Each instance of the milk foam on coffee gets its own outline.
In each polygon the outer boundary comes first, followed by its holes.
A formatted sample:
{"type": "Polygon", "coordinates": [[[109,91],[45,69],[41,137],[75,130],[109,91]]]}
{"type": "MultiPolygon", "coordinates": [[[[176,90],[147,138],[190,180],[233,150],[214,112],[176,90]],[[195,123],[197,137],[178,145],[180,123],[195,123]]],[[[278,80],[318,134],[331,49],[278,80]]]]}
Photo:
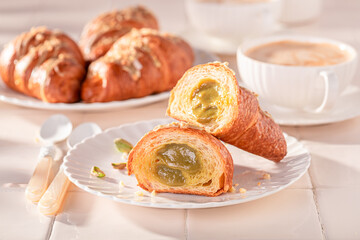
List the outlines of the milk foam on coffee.
{"type": "Polygon", "coordinates": [[[341,49],[337,46],[333,44],[327,43],[318,43],[294,41],[287,40],[283,41],[274,42],[258,46],[248,50],[245,54],[251,58],[259,61],[273,64],[295,66],[320,66],[333,65],[341,63],[347,61],[349,58],[349,53],[346,51],[341,49]]]}

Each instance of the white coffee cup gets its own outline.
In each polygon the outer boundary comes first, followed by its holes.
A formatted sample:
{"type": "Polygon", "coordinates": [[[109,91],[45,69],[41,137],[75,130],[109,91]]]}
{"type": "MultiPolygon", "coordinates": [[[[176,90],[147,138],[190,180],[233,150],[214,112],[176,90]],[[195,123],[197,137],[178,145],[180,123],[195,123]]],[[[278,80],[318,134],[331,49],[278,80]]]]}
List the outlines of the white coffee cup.
{"type": "Polygon", "coordinates": [[[195,0],[186,0],[185,3],[186,10],[190,23],[196,30],[206,34],[208,36],[220,39],[229,40],[237,42],[241,42],[245,38],[251,36],[256,36],[270,32],[277,26],[277,19],[279,18],[281,5],[280,0],[269,0],[249,2],[235,1],[217,1],[195,0]]]}
{"type": "Polygon", "coordinates": [[[355,49],[349,45],[341,42],[329,39],[305,36],[290,36],[272,36],[259,39],[254,39],[244,43],[238,48],[237,55],[237,60],[239,72],[242,80],[248,88],[257,93],[263,99],[273,104],[294,109],[312,112],[320,112],[330,110],[335,105],[336,101],[339,96],[351,82],[356,72],[357,60],[357,54],[355,49]],[[245,54],[248,50],[262,45],[280,41],[291,41],[313,43],[328,43],[336,46],[348,53],[348,57],[345,61],[335,65],[317,66],[291,66],[268,63],[255,60],[245,54]]]}
{"type": "Polygon", "coordinates": [[[314,20],[320,16],[322,8],[322,1],[324,0],[282,0],[281,8],[280,21],[281,22],[287,24],[300,24],[310,22],[314,20]]]}

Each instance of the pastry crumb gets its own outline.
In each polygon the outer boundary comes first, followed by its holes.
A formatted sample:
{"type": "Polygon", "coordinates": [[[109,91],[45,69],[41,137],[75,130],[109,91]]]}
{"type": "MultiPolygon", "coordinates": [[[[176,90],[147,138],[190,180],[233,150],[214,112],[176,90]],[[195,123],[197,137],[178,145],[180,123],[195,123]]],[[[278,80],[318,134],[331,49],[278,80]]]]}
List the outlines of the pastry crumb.
{"type": "Polygon", "coordinates": [[[145,196],[144,195],[144,194],[141,190],[134,193],[134,194],[139,197],[145,196]]]}
{"type": "Polygon", "coordinates": [[[119,184],[120,187],[124,187],[125,185],[123,181],[120,181],[119,184]]]}
{"type": "Polygon", "coordinates": [[[262,177],[264,179],[268,179],[266,180],[271,179],[271,175],[268,173],[264,173],[262,177]]]}
{"type": "MultiPolygon", "coordinates": [[[[229,62],[226,62],[226,61],[222,63],[222,65],[227,66],[229,66],[229,62]]],[[[216,63],[220,63],[221,65],[221,62],[217,61],[213,62],[216,63]]]]}
{"type": "Polygon", "coordinates": [[[151,193],[151,197],[155,197],[156,195],[156,191],[154,189],[151,193]]]}
{"type": "Polygon", "coordinates": [[[130,153],[124,152],[121,157],[121,159],[125,162],[129,161],[128,160],[129,154],[130,153]]]}
{"type": "Polygon", "coordinates": [[[260,186],[261,184],[261,182],[259,182],[258,181],[257,186],[260,186]]]}
{"type": "Polygon", "coordinates": [[[229,191],[229,192],[234,193],[236,191],[234,187],[232,187],[229,191]]]}
{"type": "Polygon", "coordinates": [[[234,185],[236,187],[240,185],[237,183],[234,185]]]}
{"type": "Polygon", "coordinates": [[[248,191],[244,188],[240,188],[239,191],[239,193],[244,194],[248,191]]]}

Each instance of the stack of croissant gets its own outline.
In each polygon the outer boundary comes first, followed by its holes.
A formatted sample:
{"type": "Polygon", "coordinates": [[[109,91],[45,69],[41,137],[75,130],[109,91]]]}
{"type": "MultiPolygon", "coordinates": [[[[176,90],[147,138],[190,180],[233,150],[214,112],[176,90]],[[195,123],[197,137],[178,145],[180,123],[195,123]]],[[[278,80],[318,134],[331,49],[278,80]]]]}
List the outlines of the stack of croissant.
{"type": "Polygon", "coordinates": [[[14,90],[49,103],[71,103],[82,101],[87,103],[96,102],[106,102],[141,97],[169,90],[174,87],[177,81],[188,68],[192,66],[194,56],[191,47],[182,39],[173,35],[159,32],[157,20],[151,12],[143,7],[132,7],[123,10],[104,13],[87,24],[83,31],[78,45],[67,35],[57,30],[50,30],[44,27],[38,27],[22,34],[5,46],[0,57],[0,71],[1,77],[6,85],[14,90]]]}

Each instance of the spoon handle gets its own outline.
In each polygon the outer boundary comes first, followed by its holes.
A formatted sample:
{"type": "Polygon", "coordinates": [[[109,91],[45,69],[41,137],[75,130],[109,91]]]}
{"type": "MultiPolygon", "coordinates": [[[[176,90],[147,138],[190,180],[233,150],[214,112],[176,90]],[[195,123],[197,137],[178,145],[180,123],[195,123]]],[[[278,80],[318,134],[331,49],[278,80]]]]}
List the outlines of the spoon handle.
{"type": "Polygon", "coordinates": [[[38,204],[38,208],[39,212],[45,215],[56,215],[59,210],[60,209],[70,183],[70,182],[64,173],[63,168],[60,168],[60,169],[55,177],[53,181],[45,193],[40,200],[38,204]]]}
{"type": "Polygon", "coordinates": [[[27,199],[33,202],[38,202],[46,190],[50,182],[50,176],[53,163],[53,157],[51,156],[46,156],[41,158],[38,162],[33,174],[27,186],[25,193],[27,199]]]}

